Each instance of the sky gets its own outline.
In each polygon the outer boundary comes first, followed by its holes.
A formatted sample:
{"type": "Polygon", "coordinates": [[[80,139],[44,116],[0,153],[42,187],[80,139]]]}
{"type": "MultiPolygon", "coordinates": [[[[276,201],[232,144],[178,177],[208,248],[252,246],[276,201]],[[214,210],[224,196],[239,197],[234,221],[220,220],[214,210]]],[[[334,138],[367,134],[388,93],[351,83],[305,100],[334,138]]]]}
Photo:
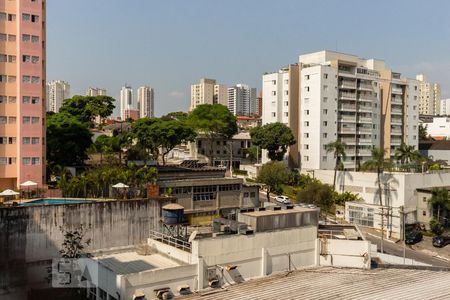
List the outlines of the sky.
{"type": "Polygon", "coordinates": [[[450,98],[450,0],[376,0],[308,0],[139,0],[47,0],[47,80],[65,80],[71,84],[71,94],[85,94],[89,85],[106,88],[108,94],[118,100],[121,87],[127,82],[136,91],[139,86],[146,85],[155,88],[155,110],[157,116],[173,111],[187,111],[190,101],[190,86],[203,77],[216,79],[220,83],[230,85],[244,83],[261,90],[262,73],[274,71],[288,64],[297,62],[300,54],[319,51],[325,49],[354,54],[361,57],[384,59],[387,67],[413,79],[417,73],[424,73],[430,81],[441,83],[443,98],[450,98]]]}

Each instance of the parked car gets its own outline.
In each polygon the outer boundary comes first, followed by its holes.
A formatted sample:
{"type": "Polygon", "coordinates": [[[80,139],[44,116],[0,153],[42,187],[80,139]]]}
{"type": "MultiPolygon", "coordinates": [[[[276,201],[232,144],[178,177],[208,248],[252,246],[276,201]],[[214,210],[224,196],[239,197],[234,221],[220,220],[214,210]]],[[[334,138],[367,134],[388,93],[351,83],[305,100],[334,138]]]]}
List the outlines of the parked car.
{"type": "Polygon", "coordinates": [[[432,245],[439,248],[444,247],[449,244],[450,244],[450,236],[446,236],[441,235],[433,237],[432,241],[432,245]]]}
{"type": "Polygon", "coordinates": [[[284,204],[289,204],[291,203],[288,197],[286,196],[276,196],[275,198],[276,202],[278,202],[284,204]]]}
{"type": "Polygon", "coordinates": [[[415,244],[419,242],[423,239],[423,236],[421,232],[419,231],[411,231],[406,234],[405,241],[406,244],[415,244]]]}

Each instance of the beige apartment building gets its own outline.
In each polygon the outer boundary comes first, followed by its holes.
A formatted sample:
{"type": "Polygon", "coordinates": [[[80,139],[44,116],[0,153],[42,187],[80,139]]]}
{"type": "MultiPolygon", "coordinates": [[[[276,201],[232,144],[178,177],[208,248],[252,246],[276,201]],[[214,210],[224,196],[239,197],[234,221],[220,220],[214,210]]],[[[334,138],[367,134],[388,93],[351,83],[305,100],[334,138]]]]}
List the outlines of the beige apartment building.
{"type": "Polygon", "coordinates": [[[441,111],[441,89],[439,83],[434,83],[428,82],[427,78],[422,74],[416,75],[416,80],[419,81],[420,86],[419,113],[427,115],[439,115],[441,111]]]}
{"type": "Polygon", "coordinates": [[[190,111],[194,110],[198,105],[205,104],[220,104],[228,106],[228,90],[226,85],[218,84],[215,79],[202,78],[198,84],[191,85],[191,100],[190,111]]]}
{"type": "Polygon", "coordinates": [[[292,129],[297,140],[297,144],[290,148],[288,159],[291,166],[306,169],[333,169],[335,164],[334,154],[326,152],[325,145],[338,139],[346,143],[347,158],[344,164],[345,169],[355,170],[371,157],[371,150],[374,146],[384,148],[387,156],[393,156],[396,148],[403,142],[418,148],[418,107],[419,85],[418,81],[402,78],[400,73],[395,72],[385,66],[384,61],[373,59],[364,59],[353,55],[329,51],[321,51],[300,56],[298,64],[292,64],[276,72],[263,75],[263,109],[262,124],[281,122],[286,124],[292,129]]]}
{"type": "Polygon", "coordinates": [[[46,63],[45,6],[46,1],[2,0],[0,7],[0,154],[0,190],[8,188],[17,190],[22,182],[29,181],[36,182],[40,188],[45,181],[45,144],[46,76],[45,67],[46,63]]]}

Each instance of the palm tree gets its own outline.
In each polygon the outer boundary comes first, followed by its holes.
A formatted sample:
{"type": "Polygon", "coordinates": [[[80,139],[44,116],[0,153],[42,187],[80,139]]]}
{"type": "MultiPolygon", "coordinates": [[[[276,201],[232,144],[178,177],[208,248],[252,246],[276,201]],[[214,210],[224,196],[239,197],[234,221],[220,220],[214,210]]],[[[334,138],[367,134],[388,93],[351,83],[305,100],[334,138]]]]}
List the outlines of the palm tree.
{"type": "Polygon", "coordinates": [[[432,192],[432,196],[429,200],[430,205],[431,204],[433,208],[437,208],[437,220],[440,224],[440,212],[442,208],[450,209],[449,193],[448,189],[444,188],[434,188],[432,192]]]}
{"type": "Polygon", "coordinates": [[[392,167],[392,163],[389,159],[385,159],[385,153],[386,153],[385,149],[377,148],[373,148],[371,151],[372,158],[364,163],[362,167],[365,170],[377,171],[377,178],[379,193],[379,201],[381,206],[383,205],[382,202],[381,175],[384,171],[384,170],[389,169],[392,167]]]}
{"type": "Polygon", "coordinates": [[[329,143],[325,145],[325,149],[327,153],[333,152],[335,160],[334,174],[333,183],[333,188],[335,191],[337,172],[337,170],[342,167],[342,161],[346,159],[346,155],[345,150],[346,144],[342,142],[338,139],[338,140],[329,143]]]}
{"type": "Polygon", "coordinates": [[[402,164],[406,164],[419,160],[420,154],[419,152],[414,149],[414,146],[410,146],[405,144],[406,143],[402,143],[400,147],[395,150],[395,156],[396,160],[400,162],[402,164]]]}

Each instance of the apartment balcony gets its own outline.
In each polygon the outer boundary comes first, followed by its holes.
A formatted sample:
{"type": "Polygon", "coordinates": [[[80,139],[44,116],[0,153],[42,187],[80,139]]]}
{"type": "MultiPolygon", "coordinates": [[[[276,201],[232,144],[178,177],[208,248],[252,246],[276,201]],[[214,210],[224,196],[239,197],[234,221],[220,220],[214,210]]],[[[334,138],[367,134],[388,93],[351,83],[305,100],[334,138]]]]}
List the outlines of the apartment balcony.
{"type": "Polygon", "coordinates": [[[352,100],[356,100],[356,94],[354,93],[348,93],[343,92],[339,93],[339,95],[340,100],[341,99],[352,100]]]}
{"type": "Polygon", "coordinates": [[[355,161],[344,161],[343,164],[344,169],[351,169],[355,168],[355,161]]]}
{"type": "Polygon", "coordinates": [[[361,156],[371,156],[372,154],[370,149],[361,149],[359,150],[358,151],[358,155],[361,156]]]}
{"type": "Polygon", "coordinates": [[[373,119],[369,117],[359,117],[358,122],[361,123],[372,123],[373,121],[373,119]]]}
{"type": "Polygon", "coordinates": [[[391,114],[396,115],[403,115],[403,110],[401,109],[395,108],[391,108],[391,114]]]}
{"type": "Polygon", "coordinates": [[[370,127],[359,127],[358,130],[358,134],[371,134],[373,129],[370,127]]]}
{"type": "Polygon", "coordinates": [[[403,134],[401,129],[391,129],[391,135],[401,135],[403,134]]]}
{"type": "Polygon", "coordinates": [[[356,117],[355,116],[351,117],[353,116],[342,116],[338,117],[338,122],[353,123],[357,122],[356,121],[356,117]]]}
{"type": "Polygon", "coordinates": [[[340,138],[340,141],[348,145],[356,145],[356,141],[355,138],[340,138]]]}
{"type": "Polygon", "coordinates": [[[359,84],[358,86],[358,90],[371,91],[373,90],[373,86],[369,84],[359,84]]]}
{"type": "Polygon", "coordinates": [[[339,129],[339,133],[350,134],[356,134],[356,128],[352,127],[344,127],[339,129]]]}
{"type": "Polygon", "coordinates": [[[373,143],[372,139],[363,138],[359,138],[361,139],[358,139],[358,145],[372,145],[373,143]]]}
{"type": "Polygon", "coordinates": [[[338,106],[338,109],[341,111],[348,111],[355,112],[356,110],[356,105],[348,105],[342,104],[338,106]]]}
{"type": "Polygon", "coordinates": [[[402,139],[400,138],[391,138],[391,145],[401,145],[402,141],[402,139]]]}
{"type": "Polygon", "coordinates": [[[339,82],[339,88],[346,89],[356,89],[356,81],[342,80],[344,81],[339,82]]]}
{"type": "Polygon", "coordinates": [[[355,75],[355,70],[351,68],[350,69],[344,68],[339,67],[338,70],[338,74],[344,76],[350,76],[354,77],[355,75]]]}
{"type": "Polygon", "coordinates": [[[399,105],[403,105],[403,101],[401,97],[392,97],[391,102],[393,104],[399,105]]]}
{"type": "Polygon", "coordinates": [[[403,94],[403,90],[402,88],[394,87],[392,89],[392,94],[401,95],[403,94]]]}
{"type": "Polygon", "coordinates": [[[362,105],[358,107],[358,112],[372,112],[373,109],[372,106],[364,106],[362,105]]]}
{"type": "Polygon", "coordinates": [[[403,123],[403,119],[401,118],[391,118],[391,124],[394,125],[402,125],[403,123]]]}
{"type": "Polygon", "coordinates": [[[374,96],[370,95],[359,95],[357,100],[363,102],[371,102],[376,101],[376,98],[374,96]]]}

